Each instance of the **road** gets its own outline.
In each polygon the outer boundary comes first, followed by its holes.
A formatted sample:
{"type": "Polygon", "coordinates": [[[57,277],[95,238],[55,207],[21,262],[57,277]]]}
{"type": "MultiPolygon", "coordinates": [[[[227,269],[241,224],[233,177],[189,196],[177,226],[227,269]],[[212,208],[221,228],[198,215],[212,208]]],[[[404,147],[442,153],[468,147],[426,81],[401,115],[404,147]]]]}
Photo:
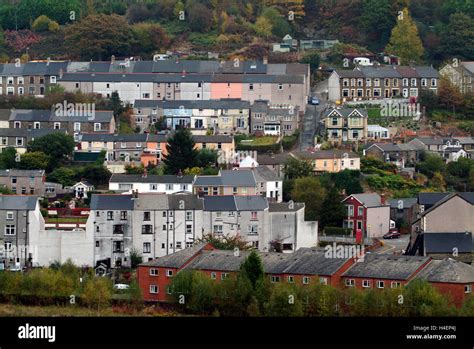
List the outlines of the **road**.
{"type": "Polygon", "coordinates": [[[312,95],[317,97],[320,101],[320,104],[316,106],[308,104],[306,110],[305,114],[302,121],[300,141],[300,150],[303,151],[309,148],[315,147],[314,139],[316,135],[323,135],[323,131],[320,123],[321,115],[322,111],[326,108],[327,103],[326,101],[326,97],[324,94],[324,85],[319,84],[312,92],[312,95]]]}
{"type": "Polygon", "coordinates": [[[409,234],[405,234],[407,235],[403,235],[398,239],[392,239],[388,240],[382,239],[383,243],[384,241],[384,246],[381,247],[375,251],[375,253],[380,254],[401,254],[401,251],[406,249],[408,245],[409,238],[409,234]]]}

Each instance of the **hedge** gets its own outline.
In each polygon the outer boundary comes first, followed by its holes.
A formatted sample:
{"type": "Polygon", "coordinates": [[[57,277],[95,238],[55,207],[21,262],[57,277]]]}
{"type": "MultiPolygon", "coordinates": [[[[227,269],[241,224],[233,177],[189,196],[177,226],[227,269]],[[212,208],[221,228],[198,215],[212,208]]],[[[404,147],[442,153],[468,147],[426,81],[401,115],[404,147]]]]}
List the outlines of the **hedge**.
{"type": "Polygon", "coordinates": [[[348,228],[336,227],[325,227],[324,230],[324,234],[327,235],[341,235],[348,236],[351,234],[352,230],[348,228]]]}

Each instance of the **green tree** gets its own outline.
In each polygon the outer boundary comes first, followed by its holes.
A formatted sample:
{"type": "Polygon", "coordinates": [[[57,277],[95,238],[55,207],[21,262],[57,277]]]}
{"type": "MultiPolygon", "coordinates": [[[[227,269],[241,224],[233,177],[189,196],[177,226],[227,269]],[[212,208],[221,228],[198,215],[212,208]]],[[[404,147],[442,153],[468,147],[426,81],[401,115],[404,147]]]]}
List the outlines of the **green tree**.
{"type": "Polygon", "coordinates": [[[304,306],[305,315],[310,316],[333,316],[338,314],[338,306],[340,295],[340,291],[331,286],[327,285],[316,284],[305,287],[300,290],[302,302],[304,306]]]}
{"type": "Polygon", "coordinates": [[[138,23],[132,26],[132,32],[135,40],[134,45],[134,52],[145,54],[152,54],[156,52],[160,52],[169,47],[170,43],[170,39],[166,32],[160,24],[154,23],[138,23]]]}
{"type": "Polygon", "coordinates": [[[321,211],[321,219],[320,224],[323,229],[326,226],[338,227],[342,225],[343,220],[346,215],[346,211],[344,206],[341,202],[342,198],[336,187],[332,187],[328,192],[322,204],[321,211]]]}
{"type": "Polygon", "coordinates": [[[442,174],[445,173],[446,166],[444,161],[440,156],[433,154],[427,154],[424,161],[416,163],[416,169],[430,178],[432,178],[436,172],[438,172],[442,174]]]}
{"type": "Polygon", "coordinates": [[[368,37],[368,47],[374,49],[378,50],[384,47],[387,43],[390,37],[391,30],[395,24],[395,20],[391,6],[391,2],[388,0],[364,0],[362,4],[362,14],[360,18],[360,22],[368,37]]]}
{"type": "Polygon", "coordinates": [[[320,55],[316,52],[310,52],[305,54],[301,62],[310,65],[311,71],[315,71],[319,68],[320,62],[320,55]]]}
{"type": "Polygon", "coordinates": [[[133,248],[130,252],[131,268],[134,269],[140,264],[143,262],[143,257],[139,251],[138,249],[133,248]]]}
{"type": "Polygon", "coordinates": [[[50,18],[44,15],[40,15],[42,16],[37,17],[32,24],[31,27],[32,30],[40,32],[43,31],[48,31],[49,27],[49,25],[52,21],[50,18]]]}
{"type": "Polygon", "coordinates": [[[17,153],[15,148],[11,147],[10,147],[3,149],[3,150],[0,154],[0,169],[9,169],[16,168],[18,165],[17,159],[18,159],[17,153]]]}
{"type": "Polygon", "coordinates": [[[107,15],[100,14],[96,15],[90,15],[71,25],[65,31],[65,42],[71,53],[76,55],[83,59],[89,59],[102,60],[107,59],[114,55],[124,56],[130,54],[130,45],[132,37],[132,31],[125,18],[117,15],[107,15]]]}
{"type": "Polygon", "coordinates": [[[28,152],[41,152],[48,155],[50,158],[50,165],[54,167],[59,164],[64,162],[71,157],[74,150],[75,142],[72,136],[56,132],[35,139],[29,143],[28,148],[28,152]]]}
{"type": "Polygon", "coordinates": [[[49,167],[50,157],[44,153],[39,151],[33,152],[27,152],[21,155],[20,158],[21,159],[19,165],[20,168],[29,170],[38,169],[48,169],[49,167]]]}
{"type": "Polygon", "coordinates": [[[254,290],[258,281],[264,278],[264,270],[262,261],[258,253],[254,250],[252,250],[245,260],[241,265],[240,269],[240,273],[245,275],[249,280],[251,284],[254,290]]]}
{"type": "Polygon", "coordinates": [[[321,214],[322,204],[325,199],[326,195],[326,190],[321,184],[319,179],[314,177],[307,177],[301,178],[295,180],[294,186],[291,195],[292,200],[296,202],[305,202],[305,220],[321,220],[321,214]]]}
{"type": "Polygon", "coordinates": [[[386,52],[400,57],[402,64],[408,64],[412,62],[420,62],[424,52],[423,45],[418,33],[418,28],[410,16],[407,8],[405,8],[399,18],[396,25],[392,31],[389,43],[386,48],[386,52]]]}
{"type": "Polygon", "coordinates": [[[303,307],[302,302],[297,293],[295,289],[291,285],[284,283],[275,286],[271,294],[269,301],[266,305],[265,310],[265,314],[269,316],[281,316],[286,317],[303,316],[303,307]]]}
{"type": "Polygon", "coordinates": [[[76,180],[76,173],[73,168],[65,167],[61,167],[54,169],[52,172],[47,175],[47,180],[53,182],[61,184],[64,186],[69,186],[75,184],[76,180]]]}
{"type": "Polygon", "coordinates": [[[272,7],[268,7],[263,10],[261,16],[265,18],[270,22],[271,26],[271,33],[276,36],[283,37],[288,34],[291,34],[292,30],[291,26],[288,22],[280,13],[276,8],[272,7]]]}
{"type": "Polygon", "coordinates": [[[474,19],[465,13],[459,12],[451,15],[449,19],[449,23],[443,27],[440,34],[441,40],[440,51],[444,56],[455,57],[461,60],[468,60],[474,57],[474,19]]]}
{"type": "Polygon", "coordinates": [[[286,179],[294,179],[311,176],[313,171],[313,167],[309,161],[301,160],[297,159],[291,156],[286,162],[284,171],[286,179]]]}
{"type": "Polygon", "coordinates": [[[190,129],[179,129],[173,136],[168,139],[168,143],[166,146],[167,154],[164,160],[165,166],[165,173],[170,174],[177,174],[187,168],[197,166],[198,152],[195,148],[195,143],[189,130],[190,129]]]}
{"type": "Polygon", "coordinates": [[[241,236],[237,235],[231,235],[215,236],[211,234],[205,234],[202,238],[197,240],[196,242],[202,242],[210,244],[217,249],[222,250],[234,250],[236,247],[240,250],[248,250],[250,247],[249,243],[242,238],[241,236]]]}
{"type": "Polygon", "coordinates": [[[192,2],[186,14],[188,16],[190,29],[193,31],[208,32],[211,28],[212,21],[210,20],[212,17],[212,11],[204,5],[197,2],[192,2]]]}
{"type": "Polygon", "coordinates": [[[99,310],[108,306],[111,299],[112,293],[112,285],[110,279],[102,277],[94,277],[86,281],[81,297],[82,302],[90,308],[95,307],[99,310]]]}
{"type": "Polygon", "coordinates": [[[410,312],[409,316],[445,316],[450,314],[449,303],[446,297],[442,295],[430,284],[426,280],[416,279],[410,282],[406,287],[405,300],[410,308],[410,312]]]}
{"type": "Polygon", "coordinates": [[[273,28],[271,22],[265,17],[259,17],[255,23],[254,28],[255,31],[258,36],[265,37],[270,37],[272,34],[272,30],[273,28]]]}
{"type": "Polygon", "coordinates": [[[213,149],[203,148],[205,149],[200,149],[197,154],[197,163],[198,167],[202,167],[203,168],[211,166],[215,166],[217,165],[218,155],[217,151],[213,149]]]}

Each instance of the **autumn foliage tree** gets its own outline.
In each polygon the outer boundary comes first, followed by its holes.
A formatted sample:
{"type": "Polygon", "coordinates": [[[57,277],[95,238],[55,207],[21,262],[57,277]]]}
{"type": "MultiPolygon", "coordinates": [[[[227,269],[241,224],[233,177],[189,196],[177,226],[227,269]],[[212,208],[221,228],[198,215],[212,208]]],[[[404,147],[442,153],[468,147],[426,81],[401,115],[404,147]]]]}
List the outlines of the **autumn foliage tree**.
{"type": "Polygon", "coordinates": [[[418,29],[415,23],[410,16],[407,8],[406,8],[399,14],[397,24],[392,30],[392,31],[389,43],[386,48],[386,52],[400,57],[402,64],[408,64],[412,62],[420,62],[424,53],[424,50],[422,42],[419,36],[418,29]]]}

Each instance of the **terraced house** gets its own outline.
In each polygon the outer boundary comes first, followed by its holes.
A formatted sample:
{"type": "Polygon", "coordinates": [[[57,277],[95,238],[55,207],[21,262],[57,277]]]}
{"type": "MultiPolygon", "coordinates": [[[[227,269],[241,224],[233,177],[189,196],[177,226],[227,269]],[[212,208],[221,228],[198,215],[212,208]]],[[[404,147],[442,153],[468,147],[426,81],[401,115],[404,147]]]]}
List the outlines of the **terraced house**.
{"type": "Polygon", "coordinates": [[[165,100],[161,101],[141,100],[137,100],[134,105],[134,115],[135,125],[143,129],[148,128],[162,118],[166,123],[168,129],[173,130],[180,128],[189,128],[194,135],[205,135],[208,129],[212,129],[216,132],[222,134],[248,133],[249,126],[250,102],[237,99],[221,99],[219,100],[165,100]]]}
{"type": "Polygon", "coordinates": [[[87,220],[86,231],[95,237],[94,262],[105,261],[110,266],[130,265],[129,253],[133,248],[147,259],[159,257],[183,250],[191,246],[205,234],[234,236],[238,235],[254,247],[262,251],[280,250],[284,252],[292,252],[301,247],[311,247],[317,243],[318,222],[304,220],[304,204],[296,203],[269,203],[265,197],[256,195],[240,196],[236,195],[210,196],[201,197],[183,192],[174,194],[133,192],[132,194],[114,194],[92,195],[90,215],[87,220]]]}
{"type": "Polygon", "coordinates": [[[437,70],[431,67],[425,66],[375,66],[367,67],[358,66],[352,70],[339,69],[334,71],[329,78],[329,100],[334,101],[366,100],[386,98],[403,98],[418,97],[421,89],[428,89],[437,93],[439,74],[437,70]]]}
{"type": "Polygon", "coordinates": [[[106,97],[117,91],[121,99],[127,103],[134,104],[136,100],[144,99],[157,100],[216,100],[229,98],[238,99],[252,103],[258,99],[265,99],[275,103],[291,104],[299,107],[302,112],[305,110],[307,98],[309,94],[309,65],[303,64],[269,64],[264,61],[243,61],[238,64],[234,62],[170,60],[154,61],[118,61],[112,60],[108,62],[70,62],[62,75],[58,78],[58,83],[68,91],[78,91],[101,94],[106,97]]]}
{"type": "Polygon", "coordinates": [[[465,62],[454,62],[446,65],[440,70],[440,74],[449,78],[450,81],[457,87],[458,87],[461,93],[471,93],[474,89],[474,61],[467,61],[465,62]]]}

